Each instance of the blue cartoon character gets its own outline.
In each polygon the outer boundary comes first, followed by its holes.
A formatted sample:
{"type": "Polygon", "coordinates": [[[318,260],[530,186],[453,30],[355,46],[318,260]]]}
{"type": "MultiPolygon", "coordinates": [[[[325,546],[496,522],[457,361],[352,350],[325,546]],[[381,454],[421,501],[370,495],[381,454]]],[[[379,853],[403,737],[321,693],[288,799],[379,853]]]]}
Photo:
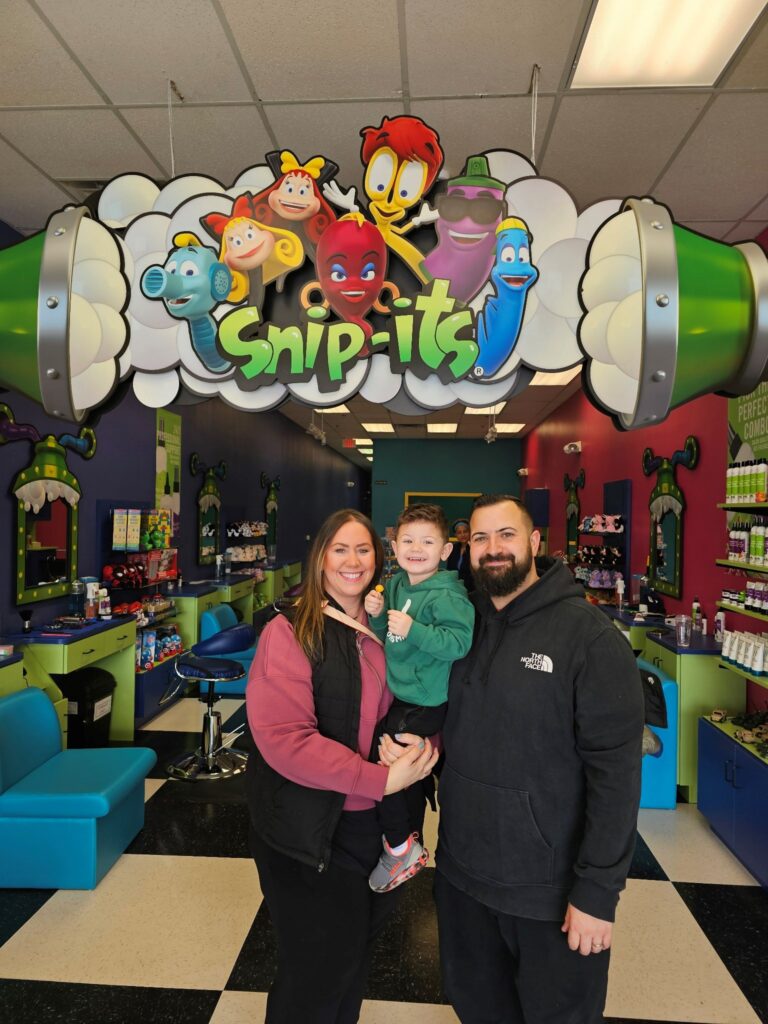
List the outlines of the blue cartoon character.
{"type": "Polygon", "coordinates": [[[496,294],[487,298],[477,320],[477,340],[480,352],[472,372],[476,378],[492,378],[510,356],[516,344],[523,320],[528,292],[539,276],[539,271],[531,262],[530,250],[532,238],[525,222],[514,216],[502,221],[496,230],[496,259],[490,275],[496,294]]]}
{"type": "Polygon", "coordinates": [[[221,374],[231,369],[231,363],[221,356],[216,346],[217,326],[211,314],[212,310],[227,298],[232,286],[232,275],[227,266],[219,261],[215,249],[204,246],[193,233],[179,233],[173,239],[175,248],[170,252],[164,266],[152,265],[144,273],[141,280],[141,290],[148,299],[162,299],[169,314],[175,318],[188,320],[193,349],[208,370],[221,374]]]}

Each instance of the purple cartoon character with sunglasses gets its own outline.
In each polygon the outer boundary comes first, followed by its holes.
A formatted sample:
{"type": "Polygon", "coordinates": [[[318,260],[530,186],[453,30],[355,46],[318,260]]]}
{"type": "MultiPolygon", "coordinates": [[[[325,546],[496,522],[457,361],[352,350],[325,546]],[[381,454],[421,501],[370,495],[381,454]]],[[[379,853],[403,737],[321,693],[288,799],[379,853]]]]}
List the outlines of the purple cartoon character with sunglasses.
{"type": "Polygon", "coordinates": [[[449,294],[460,302],[467,303],[478,294],[488,279],[495,261],[496,229],[506,215],[506,205],[504,199],[505,184],[490,176],[487,157],[480,155],[469,157],[462,176],[448,181],[446,193],[437,198],[438,219],[436,225],[438,244],[425,258],[424,266],[432,277],[450,281],[449,294]]]}

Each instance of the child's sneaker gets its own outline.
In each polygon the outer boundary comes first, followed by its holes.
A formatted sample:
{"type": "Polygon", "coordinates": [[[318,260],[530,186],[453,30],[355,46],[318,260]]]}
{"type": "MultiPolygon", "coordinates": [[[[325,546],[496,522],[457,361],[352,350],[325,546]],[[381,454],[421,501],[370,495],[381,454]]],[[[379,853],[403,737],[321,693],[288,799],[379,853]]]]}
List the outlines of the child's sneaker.
{"type": "Polygon", "coordinates": [[[426,866],[429,857],[429,853],[418,840],[418,833],[413,833],[408,839],[405,851],[398,855],[394,855],[385,838],[383,841],[383,851],[376,866],[369,877],[369,886],[373,891],[382,893],[390,891],[409,879],[426,866]]]}

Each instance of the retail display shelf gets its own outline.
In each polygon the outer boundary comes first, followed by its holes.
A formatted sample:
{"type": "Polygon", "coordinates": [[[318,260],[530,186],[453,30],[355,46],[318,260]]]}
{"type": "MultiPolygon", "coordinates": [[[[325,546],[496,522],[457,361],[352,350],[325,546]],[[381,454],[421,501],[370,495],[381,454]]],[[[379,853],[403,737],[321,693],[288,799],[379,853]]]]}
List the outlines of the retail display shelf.
{"type": "Polygon", "coordinates": [[[739,511],[764,511],[768,515],[768,502],[764,502],[762,503],[738,503],[734,504],[728,503],[718,503],[716,507],[720,509],[739,511]]]}
{"type": "Polygon", "coordinates": [[[154,616],[144,625],[137,625],[138,630],[151,628],[174,617],[177,617],[179,613],[175,607],[162,612],[161,612],[154,616]]]}
{"type": "Polygon", "coordinates": [[[621,531],[579,531],[579,536],[606,537],[620,539],[624,540],[625,534],[623,530],[621,531]]]}
{"type": "Polygon", "coordinates": [[[768,566],[757,566],[750,563],[721,559],[717,559],[715,564],[724,567],[739,569],[749,573],[753,573],[768,574],[768,566]]]}
{"type": "Polygon", "coordinates": [[[166,658],[154,662],[152,669],[136,669],[136,676],[147,675],[159,667],[168,664],[187,651],[179,651],[166,658]]]}
{"type": "Polygon", "coordinates": [[[765,688],[768,688],[768,676],[760,677],[752,674],[742,669],[738,666],[720,659],[718,663],[720,667],[728,670],[765,688]]]}
{"type": "Polygon", "coordinates": [[[726,735],[736,744],[743,749],[746,750],[756,758],[766,764],[768,764],[768,757],[762,755],[755,749],[755,745],[744,743],[736,739],[735,733],[740,727],[729,721],[723,722],[713,722],[709,717],[704,716],[705,721],[726,735]]]}
{"type": "Polygon", "coordinates": [[[747,610],[736,605],[721,601],[715,602],[718,608],[763,621],[768,621],[768,614],[756,612],[751,610],[747,610]]]}

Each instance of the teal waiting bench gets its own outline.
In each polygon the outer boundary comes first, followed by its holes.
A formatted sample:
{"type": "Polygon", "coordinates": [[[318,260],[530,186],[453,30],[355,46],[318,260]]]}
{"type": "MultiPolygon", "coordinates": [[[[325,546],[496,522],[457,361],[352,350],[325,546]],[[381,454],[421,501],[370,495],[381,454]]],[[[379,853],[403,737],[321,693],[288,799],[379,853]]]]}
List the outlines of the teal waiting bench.
{"type": "Polygon", "coordinates": [[[43,888],[94,889],[144,824],[144,779],[156,762],[156,754],[149,749],[126,747],[62,750],[58,717],[48,697],[39,688],[31,687],[0,698],[0,888],[43,888]]]}

